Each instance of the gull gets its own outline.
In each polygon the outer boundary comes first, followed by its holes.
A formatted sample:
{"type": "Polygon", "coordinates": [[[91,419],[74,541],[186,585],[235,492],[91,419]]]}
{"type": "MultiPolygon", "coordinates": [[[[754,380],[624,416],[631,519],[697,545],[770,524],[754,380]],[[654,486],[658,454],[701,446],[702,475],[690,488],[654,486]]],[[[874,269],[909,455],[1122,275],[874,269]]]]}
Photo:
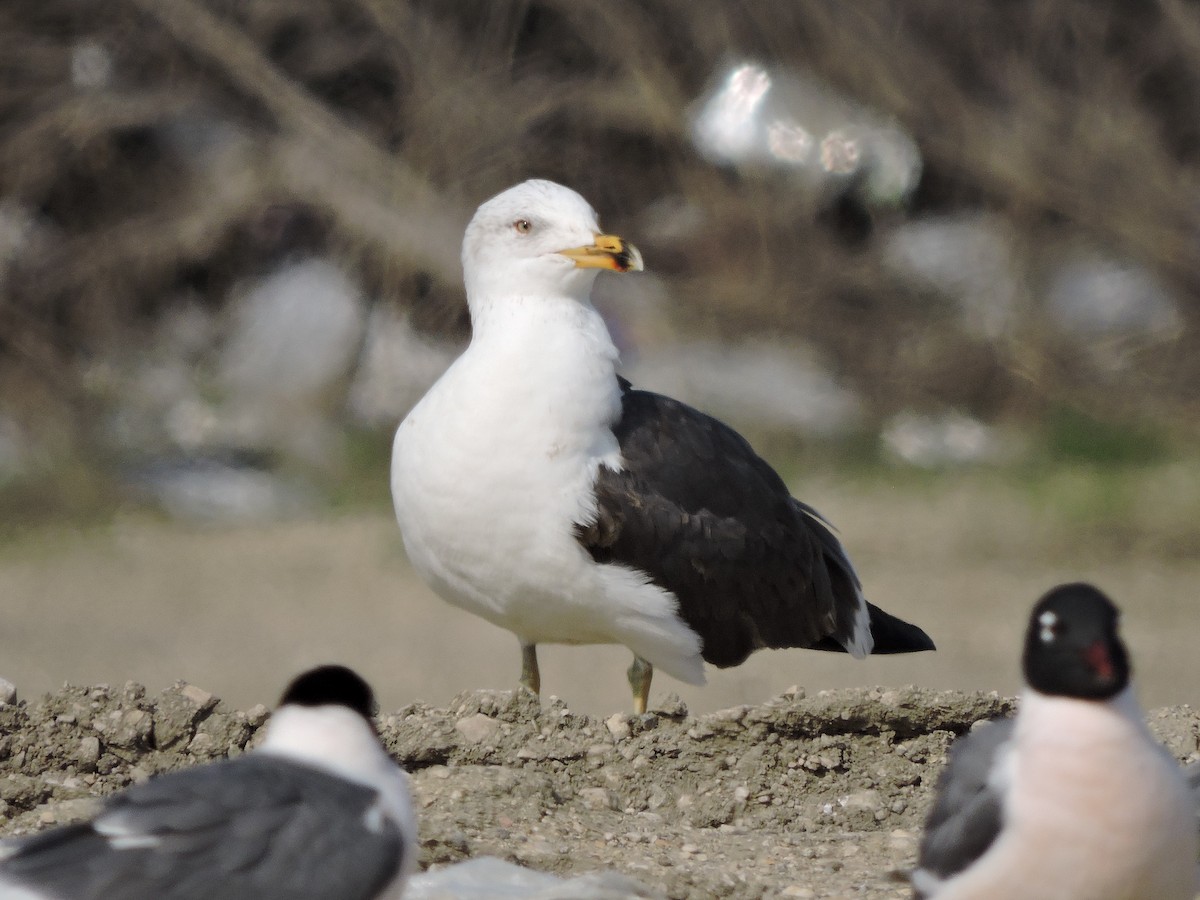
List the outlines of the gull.
{"type": "Polygon", "coordinates": [[[372,724],[374,697],[365,680],[343,666],[322,666],[298,676],[286,690],[258,748],[240,757],[163,775],[110,798],[96,817],[0,845],[0,900],[370,900],[399,897],[416,857],[416,829],[405,772],[387,755],[372,724]]]}
{"type": "Polygon", "coordinates": [[[814,509],[792,498],[780,477],[732,428],[682,403],[632,386],[617,374],[618,352],[589,295],[598,272],[641,270],[641,253],[622,238],[601,232],[595,212],[577,192],[549,181],[531,179],[481,204],[466,230],[461,257],[473,335],[469,346],[399,424],[393,446],[390,489],[410,563],[443,599],[516,634],[522,654],[521,684],[538,694],[537,643],[624,644],[635,656],[628,673],[636,713],[645,712],[654,668],[690,684],[704,684],[704,662],[723,667],[738,665],[759,648],[803,647],[865,655],[934,649],[924,631],[869,604],[842,544],[814,509]]]}
{"type": "Polygon", "coordinates": [[[987,898],[1021,898],[1025,900],[1193,900],[1199,886],[1196,863],[1198,844],[1195,802],[1179,766],[1150,735],[1132,689],[1127,651],[1118,634],[1118,609],[1091,584],[1074,583],[1052,589],[1032,608],[1022,660],[1026,684],[1016,719],[986,724],[957,742],[939,782],[912,879],[916,897],[931,900],[983,900],[987,898]]]}

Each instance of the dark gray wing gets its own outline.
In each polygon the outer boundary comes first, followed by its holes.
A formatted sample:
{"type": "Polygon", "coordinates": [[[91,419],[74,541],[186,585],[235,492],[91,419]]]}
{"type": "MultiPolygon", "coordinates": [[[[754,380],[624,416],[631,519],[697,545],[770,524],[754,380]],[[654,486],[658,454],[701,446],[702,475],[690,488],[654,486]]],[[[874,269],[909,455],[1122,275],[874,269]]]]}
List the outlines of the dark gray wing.
{"type": "Polygon", "coordinates": [[[836,538],[811,509],[795,501],[776,472],[732,428],[679,402],[656,394],[634,390],[624,380],[622,417],[613,429],[620,445],[624,469],[620,473],[601,467],[595,482],[599,513],[596,521],[577,527],[579,540],[596,561],[621,563],[641,570],[679,599],[681,618],[703,639],[703,659],[720,667],[738,664],[757,648],[810,647],[837,649],[853,635],[858,582],[836,538]]]}
{"type": "Polygon", "coordinates": [[[1183,767],[1183,771],[1185,779],[1190,789],[1198,818],[1200,821],[1200,761],[1195,761],[1183,767]]]}
{"type": "Polygon", "coordinates": [[[964,870],[986,852],[1001,831],[1003,798],[996,788],[993,770],[1000,760],[1013,733],[1013,720],[995,720],[960,738],[953,746],[948,763],[938,780],[935,801],[927,818],[913,881],[919,898],[925,896],[921,886],[932,879],[943,880],[964,870]]]}
{"type": "Polygon", "coordinates": [[[377,792],[313,768],[264,755],[253,755],[156,778],[114,797],[94,821],[52,830],[23,841],[0,865],[0,881],[9,880],[70,900],[364,900],[374,897],[400,871],[404,839],[393,821],[371,813],[377,792]]]}

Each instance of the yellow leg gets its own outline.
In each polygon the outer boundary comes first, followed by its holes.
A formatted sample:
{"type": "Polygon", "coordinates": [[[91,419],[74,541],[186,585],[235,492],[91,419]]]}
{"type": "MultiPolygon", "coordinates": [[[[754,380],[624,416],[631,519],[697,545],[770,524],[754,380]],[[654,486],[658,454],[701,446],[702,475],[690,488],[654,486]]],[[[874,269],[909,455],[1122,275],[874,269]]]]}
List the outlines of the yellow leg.
{"type": "Polygon", "coordinates": [[[521,644],[522,661],[522,669],[520,679],[520,684],[536,696],[540,695],[540,675],[536,652],[536,644],[521,644]]]}
{"type": "Polygon", "coordinates": [[[627,671],[627,676],[633,695],[634,713],[640,715],[646,713],[653,672],[653,667],[651,663],[635,655],[633,662],[627,671]]]}

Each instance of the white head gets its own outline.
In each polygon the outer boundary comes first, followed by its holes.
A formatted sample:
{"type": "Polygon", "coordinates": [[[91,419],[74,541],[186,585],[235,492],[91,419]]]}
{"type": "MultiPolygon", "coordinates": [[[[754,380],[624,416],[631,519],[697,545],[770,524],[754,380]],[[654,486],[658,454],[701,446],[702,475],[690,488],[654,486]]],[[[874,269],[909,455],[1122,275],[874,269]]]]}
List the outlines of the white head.
{"type": "Polygon", "coordinates": [[[545,180],[528,180],[501,193],[481,205],[467,227],[463,245],[462,258],[467,295],[473,316],[480,299],[520,296],[565,297],[586,301],[596,274],[603,268],[623,272],[643,268],[639,251],[615,236],[601,234],[596,214],[586,200],[573,190],[545,180]]]}

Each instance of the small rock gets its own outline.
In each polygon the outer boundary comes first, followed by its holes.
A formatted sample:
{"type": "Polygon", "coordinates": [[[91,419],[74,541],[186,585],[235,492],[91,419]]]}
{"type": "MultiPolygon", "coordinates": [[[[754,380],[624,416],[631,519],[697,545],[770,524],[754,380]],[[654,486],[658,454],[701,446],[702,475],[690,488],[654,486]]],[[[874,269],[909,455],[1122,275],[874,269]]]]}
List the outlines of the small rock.
{"type": "Polygon", "coordinates": [[[17,698],[17,690],[15,685],[11,682],[3,678],[0,678],[0,706],[16,703],[17,698]]]}
{"type": "MultiPolygon", "coordinates": [[[[115,710],[105,716],[96,718],[93,723],[93,728],[104,735],[109,746],[126,749],[145,749],[149,747],[153,723],[151,716],[144,710],[134,708],[122,710],[115,710]]],[[[125,694],[130,695],[129,685],[125,694]]]]}
{"type": "Polygon", "coordinates": [[[51,822],[61,824],[81,821],[93,817],[100,809],[102,804],[98,798],[90,797],[82,797],[63,800],[54,804],[50,809],[42,813],[43,818],[49,813],[52,817],[51,822]]]}
{"type": "Polygon", "coordinates": [[[194,703],[198,708],[207,709],[213,701],[213,694],[203,689],[191,684],[183,684],[179,690],[180,694],[194,703]]]}
{"type": "Polygon", "coordinates": [[[681,720],[686,718],[688,714],[688,708],[682,699],[676,694],[672,692],[667,694],[655,708],[655,712],[659,715],[666,718],[677,720],[681,720]]]}
{"type": "Polygon", "coordinates": [[[577,796],[584,807],[591,810],[618,809],[616,798],[607,790],[599,787],[590,787],[579,790],[577,796]]]}
{"type": "Polygon", "coordinates": [[[816,898],[816,893],[810,888],[798,885],[791,885],[782,889],[779,894],[781,897],[794,898],[816,898]]]}
{"type": "Polygon", "coordinates": [[[194,736],[187,746],[187,752],[192,755],[206,757],[212,755],[215,745],[215,741],[212,735],[206,732],[200,732],[194,736]]]}
{"type": "Polygon", "coordinates": [[[455,723],[455,728],[468,743],[479,744],[491,738],[499,729],[499,722],[492,718],[481,713],[476,714],[460,719],[455,723]]]}
{"type": "Polygon", "coordinates": [[[615,740],[619,741],[628,738],[631,732],[631,728],[629,723],[627,717],[617,712],[605,720],[605,724],[615,740]]]}
{"type": "Polygon", "coordinates": [[[100,757],[101,749],[99,738],[92,736],[86,736],[81,739],[75,756],[81,771],[86,772],[94,771],[100,757]]]}
{"type": "Polygon", "coordinates": [[[184,682],[178,682],[160,694],[157,701],[153,727],[154,743],[158,749],[167,749],[179,743],[185,744],[192,738],[197,725],[216,707],[217,701],[211,693],[184,682]]]}
{"type": "Polygon", "coordinates": [[[879,792],[874,790],[864,790],[849,795],[841,801],[841,806],[848,811],[860,809],[873,813],[883,809],[883,803],[879,792]]]}

